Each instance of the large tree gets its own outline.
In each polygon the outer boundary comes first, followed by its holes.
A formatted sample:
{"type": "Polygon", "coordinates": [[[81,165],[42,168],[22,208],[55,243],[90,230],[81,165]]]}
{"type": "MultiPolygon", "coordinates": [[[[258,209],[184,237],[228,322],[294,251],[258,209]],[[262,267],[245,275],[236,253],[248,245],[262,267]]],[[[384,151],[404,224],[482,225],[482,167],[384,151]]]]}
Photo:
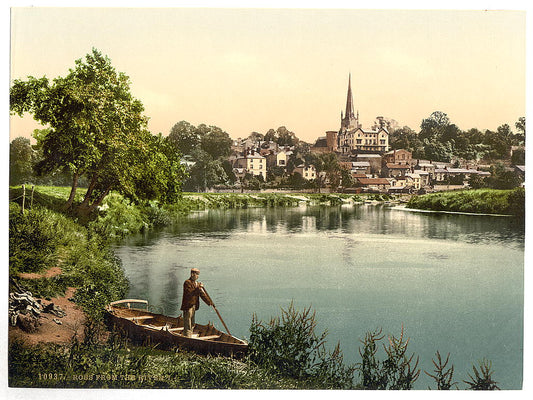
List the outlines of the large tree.
{"type": "Polygon", "coordinates": [[[430,140],[439,139],[444,132],[446,128],[450,125],[450,121],[447,115],[440,111],[434,111],[430,116],[422,121],[419,134],[419,138],[422,140],[426,139],[430,140]]]}
{"type": "Polygon", "coordinates": [[[228,156],[230,154],[232,141],[227,132],[223,131],[220,127],[212,126],[206,127],[205,125],[201,125],[197,128],[201,129],[202,132],[200,144],[201,149],[210,155],[214,159],[228,156]]]}
{"type": "Polygon", "coordinates": [[[207,153],[214,159],[230,155],[232,141],[228,133],[216,126],[209,126],[202,124],[195,126],[186,121],[180,121],[173,126],[167,139],[172,143],[176,150],[183,154],[189,155],[198,154],[197,150],[201,150],[207,153]]]}
{"type": "Polygon", "coordinates": [[[193,150],[193,158],[195,161],[194,165],[189,168],[188,173],[188,177],[184,185],[185,189],[191,191],[204,191],[218,184],[223,184],[228,182],[229,178],[224,167],[224,163],[222,159],[215,159],[208,153],[201,149],[193,150]]]}
{"type": "Polygon", "coordinates": [[[50,130],[39,138],[44,157],[36,167],[41,174],[52,172],[59,169],[67,170],[72,173],[72,189],[65,208],[71,208],[78,185],[79,177],[86,175],[89,183],[83,202],[75,208],[78,214],[86,215],[100,205],[107,194],[113,189],[135,198],[134,188],[139,175],[139,167],[151,155],[147,154],[152,150],[150,133],[146,130],[147,118],[143,114],[144,108],[141,102],[133,97],[130,92],[130,80],[124,73],[116,71],[108,58],[95,49],[85,57],[75,61],[75,68],[71,69],[66,77],[59,77],[50,82],[47,77],[39,78],[30,77],[26,80],[15,80],[10,91],[10,103],[11,111],[21,116],[26,112],[30,113],[34,119],[45,125],[50,126],[50,130]]]}
{"type": "Polygon", "coordinates": [[[186,121],[180,121],[174,125],[171,129],[168,139],[175,147],[178,150],[185,155],[190,155],[193,150],[197,148],[200,143],[200,137],[195,126],[186,121]]]}

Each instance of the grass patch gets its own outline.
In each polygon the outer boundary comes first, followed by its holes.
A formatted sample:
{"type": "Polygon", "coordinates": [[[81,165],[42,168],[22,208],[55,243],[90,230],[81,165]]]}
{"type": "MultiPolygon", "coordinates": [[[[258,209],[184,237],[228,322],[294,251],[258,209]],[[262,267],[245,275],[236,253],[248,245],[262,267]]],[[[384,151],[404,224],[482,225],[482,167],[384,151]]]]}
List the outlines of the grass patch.
{"type": "Polygon", "coordinates": [[[441,192],[412,197],[407,204],[408,208],[438,211],[447,211],[473,213],[502,214],[523,217],[525,214],[525,189],[520,188],[509,190],[483,189],[446,192],[441,192]]]}

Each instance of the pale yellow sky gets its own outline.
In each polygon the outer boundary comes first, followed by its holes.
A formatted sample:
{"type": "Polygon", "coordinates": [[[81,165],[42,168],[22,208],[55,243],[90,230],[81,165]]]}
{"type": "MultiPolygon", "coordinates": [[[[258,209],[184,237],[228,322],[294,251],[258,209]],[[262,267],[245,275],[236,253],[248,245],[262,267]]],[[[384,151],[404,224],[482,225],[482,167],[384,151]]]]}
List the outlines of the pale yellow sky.
{"type": "MultiPolygon", "coordinates": [[[[131,77],[133,95],[144,103],[151,132],[167,134],[174,123],[184,119],[195,125],[202,123],[219,126],[234,138],[247,136],[252,131],[262,132],[284,125],[302,139],[311,142],[328,130],[338,130],[341,113],[345,105],[348,76],[351,72],[355,107],[359,112],[364,127],[370,127],[377,115],[384,115],[418,131],[421,120],[437,110],[445,112],[461,129],[495,129],[506,122],[513,127],[518,118],[525,115],[526,51],[525,11],[425,11],[293,9],[229,9],[49,8],[12,8],[11,47],[11,79],[24,78],[29,75],[53,77],[66,75],[76,59],[81,58],[95,47],[108,56],[116,68],[131,77]]],[[[11,117],[10,138],[29,136],[37,124],[30,118],[11,117]]]]}

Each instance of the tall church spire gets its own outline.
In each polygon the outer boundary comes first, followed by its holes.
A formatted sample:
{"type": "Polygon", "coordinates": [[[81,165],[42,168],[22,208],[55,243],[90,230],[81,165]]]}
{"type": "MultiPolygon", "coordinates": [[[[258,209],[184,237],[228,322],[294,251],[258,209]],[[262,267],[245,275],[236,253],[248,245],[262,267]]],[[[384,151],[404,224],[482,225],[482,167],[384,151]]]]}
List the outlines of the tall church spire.
{"type": "Polygon", "coordinates": [[[353,99],[351,87],[351,72],[349,75],[349,80],[347,98],[345,116],[345,118],[354,118],[355,116],[354,114],[353,99]]]}
{"type": "Polygon", "coordinates": [[[354,113],[353,98],[351,86],[351,72],[349,75],[348,91],[347,93],[346,110],[343,119],[341,115],[341,128],[348,130],[357,129],[359,126],[358,120],[358,116],[356,117],[354,113]]]}

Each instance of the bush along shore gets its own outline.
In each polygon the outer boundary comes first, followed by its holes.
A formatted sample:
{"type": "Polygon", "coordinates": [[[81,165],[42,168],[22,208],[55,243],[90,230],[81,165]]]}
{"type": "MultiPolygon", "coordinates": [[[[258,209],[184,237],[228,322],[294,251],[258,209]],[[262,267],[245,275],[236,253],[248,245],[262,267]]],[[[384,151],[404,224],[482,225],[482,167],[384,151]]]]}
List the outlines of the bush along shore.
{"type": "MultiPolygon", "coordinates": [[[[17,387],[150,388],[315,389],[411,389],[421,373],[416,356],[407,351],[408,340],[401,331],[399,336],[383,335],[379,329],[368,333],[359,346],[360,362],[346,366],[339,344],[331,349],[327,344],[327,332],[317,333],[315,315],[311,309],[298,310],[291,304],[268,322],[259,321],[251,315],[249,351],[243,360],[201,355],[180,351],[164,352],[152,346],[134,346],[115,332],[109,332],[104,324],[103,307],[111,301],[124,298],[128,290],[128,283],[120,262],[110,250],[110,239],[175,222],[179,216],[191,211],[212,208],[295,206],[302,204],[322,204],[335,205],[368,201],[391,201],[390,197],[381,195],[359,196],[340,194],[185,194],[178,204],[161,206],[155,203],[133,204],[117,194],[111,194],[94,218],[87,221],[78,220],[61,211],[61,205],[68,196],[68,188],[37,187],[30,201],[21,198],[21,188],[12,188],[10,192],[9,225],[9,258],[10,292],[22,288],[31,292],[36,299],[64,295],[68,287],[77,288],[73,300],[81,306],[87,318],[81,336],[73,335],[71,343],[30,345],[9,335],[9,386],[17,387]],[[22,278],[21,273],[40,273],[53,267],[60,268],[61,273],[52,277],[22,278]]],[[[423,371],[434,380],[433,389],[454,389],[491,390],[498,389],[490,362],[485,359],[456,381],[449,354],[444,360],[437,351],[433,371],[423,371]]]]}
{"type": "Polygon", "coordinates": [[[525,188],[517,188],[510,190],[480,189],[474,190],[465,190],[450,192],[441,192],[412,197],[407,204],[407,208],[437,211],[445,211],[471,213],[510,215],[521,217],[525,215],[525,188]]]}

